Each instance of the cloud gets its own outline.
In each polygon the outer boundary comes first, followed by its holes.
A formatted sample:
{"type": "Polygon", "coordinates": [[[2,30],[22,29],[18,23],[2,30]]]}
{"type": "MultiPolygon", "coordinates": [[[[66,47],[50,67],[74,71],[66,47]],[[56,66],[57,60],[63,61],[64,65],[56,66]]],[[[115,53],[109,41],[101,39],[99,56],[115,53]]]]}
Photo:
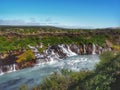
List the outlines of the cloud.
{"type": "Polygon", "coordinates": [[[21,25],[26,26],[53,26],[65,28],[92,28],[94,27],[80,26],[74,25],[70,25],[64,24],[64,25],[57,22],[53,20],[49,17],[49,18],[44,19],[42,20],[38,20],[35,18],[30,18],[29,21],[25,21],[20,19],[14,20],[6,20],[0,19],[0,25],[20,25],[23,26],[21,25]]]}
{"type": "Polygon", "coordinates": [[[58,27],[71,28],[78,28],[78,26],[71,26],[67,25],[63,24],[65,25],[59,23],[55,21],[51,18],[49,17],[45,19],[40,20],[35,18],[31,18],[33,17],[29,18],[29,20],[27,21],[19,19],[13,20],[0,19],[0,25],[19,25],[28,26],[26,25],[31,26],[54,26],[58,27]]]}
{"type": "Polygon", "coordinates": [[[54,20],[50,17],[48,17],[48,18],[40,20],[40,24],[45,25],[54,25],[55,26],[59,24],[59,23],[54,20]]]}
{"type": "Polygon", "coordinates": [[[5,20],[1,19],[0,21],[0,25],[20,25],[25,24],[25,21],[23,20],[5,20]]]}
{"type": "Polygon", "coordinates": [[[13,20],[0,19],[0,25],[55,25],[53,26],[60,24],[54,21],[49,17],[43,20],[40,20],[32,17],[27,21],[19,19],[13,20]]]}

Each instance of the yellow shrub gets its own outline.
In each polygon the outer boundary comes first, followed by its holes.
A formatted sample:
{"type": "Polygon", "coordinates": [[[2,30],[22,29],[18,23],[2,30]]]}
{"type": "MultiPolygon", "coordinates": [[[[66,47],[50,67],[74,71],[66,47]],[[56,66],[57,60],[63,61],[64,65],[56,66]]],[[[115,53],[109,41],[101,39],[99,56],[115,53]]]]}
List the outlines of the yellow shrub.
{"type": "Polygon", "coordinates": [[[33,60],[35,59],[35,56],[33,52],[34,51],[28,50],[26,51],[20,55],[18,56],[17,63],[20,63],[33,60]]]}
{"type": "Polygon", "coordinates": [[[113,45],[112,48],[116,49],[114,50],[119,50],[120,52],[120,46],[116,45],[113,45]]]}

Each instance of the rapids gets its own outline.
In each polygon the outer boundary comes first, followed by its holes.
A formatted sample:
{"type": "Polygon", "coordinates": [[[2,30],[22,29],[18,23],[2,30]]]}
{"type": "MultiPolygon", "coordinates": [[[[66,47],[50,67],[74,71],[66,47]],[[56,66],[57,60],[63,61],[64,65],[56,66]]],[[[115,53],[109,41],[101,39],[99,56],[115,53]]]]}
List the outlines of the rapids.
{"type": "Polygon", "coordinates": [[[98,63],[100,59],[99,60],[99,56],[95,54],[96,55],[79,55],[67,57],[65,59],[59,60],[54,60],[49,62],[45,62],[43,63],[37,64],[33,67],[32,68],[28,68],[5,74],[0,76],[0,90],[17,90],[19,87],[20,86],[24,84],[28,85],[29,87],[30,88],[35,85],[37,85],[41,83],[44,77],[45,78],[47,77],[55,71],[59,71],[58,72],[62,69],[66,69],[74,71],[85,70],[93,70],[96,63],[98,63]]]}

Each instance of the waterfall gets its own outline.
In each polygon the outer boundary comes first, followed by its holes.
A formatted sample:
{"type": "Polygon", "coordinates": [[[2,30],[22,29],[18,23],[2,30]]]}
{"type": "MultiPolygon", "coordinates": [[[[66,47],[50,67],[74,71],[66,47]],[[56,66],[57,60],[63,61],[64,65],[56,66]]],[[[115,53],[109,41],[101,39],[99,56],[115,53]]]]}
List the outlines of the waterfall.
{"type": "Polygon", "coordinates": [[[102,48],[103,47],[99,46],[99,54],[103,53],[102,52],[102,48]]]}
{"type": "Polygon", "coordinates": [[[45,51],[44,49],[44,53],[46,54],[50,53],[49,52],[50,47],[48,47],[45,51]]]}
{"type": "Polygon", "coordinates": [[[51,56],[52,55],[54,59],[59,59],[59,55],[52,50],[51,52],[51,56]]]}
{"type": "Polygon", "coordinates": [[[44,54],[40,54],[37,48],[29,45],[28,46],[34,53],[37,60],[36,61],[37,64],[44,62],[52,61],[56,60],[60,60],[60,57],[58,52],[53,52],[56,51],[56,47],[59,48],[57,49],[61,51],[62,49],[62,53],[68,55],[66,56],[71,56],[78,55],[74,52],[72,52],[69,46],[70,45],[66,45],[66,48],[64,44],[60,45],[59,45],[54,48],[54,46],[51,47],[50,45],[43,53],[44,54]]]}
{"type": "Polygon", "coordinates": [[[67,48],[64,47],[64,45],[58,45],[62,49],[63,53],[66,53],[67,54],[67,56],[73,56],[77,54],[75,53],[70,50],[70,47],[67,45],[67,48]],[[67,49],[68,48],[68,49],[67,49]]]}
{"type": "Polygon", "coordinates": [[[54,51],[52,49],[51,54],[51,55],[55,55],[54,51]]]}
{"type": "Polygon", "coordinates": [[[13,71],[16,71],[16,66],[17,65],[13,64],[13,71]]]}
{"type": "Polygon", "coordinates": [[[2,72],[2,68],[0,68],[0,75],[1,75],[5,74],[2,72]]]}
{"type": "Polygon", "coordinates": [[[68,53],[67,49],[65,49],[63,44],[61,45],[57,45],[62,49],[63,53],[66,53],[68,55],[66,56],[71,56],[69,52],[68,53]]]}
{"type": "MultiPolygon", "coordinates": [[[[28,45],[29,48],[35,53],[35,57],[38,59],[43,58],[47,58],[48,56],[52,57],[52,59],[56,58],[54,59],[59,59],[59,57],[58,53],[55,53],[54,50],[54,46],[52,49],[50,46],[46,49],[42,55],[40,55],[38,49],[35,47],[28,45]]],[[[70,46],[68,45],[66,45],[67,47],[64,46],[64,44],[60,45],[57,46],[62,50],[63,54],[64,53],[68,56],[72,56],[77,55],[75,52],[71,51],[70,46]]]]}
{"type": "Polygon", "coordinates": [[[1,67],[0,70],[0,75],[3,75],[5,73],[15,72],[16,70],[16,64],[14,64],[10,65],[2,66],[2,67],[7,69],[7,71],[3,72],[1,67]]]}
{"type": "Polygon", "coordinates": [[[69,53],[71,53],[72,56],[77,55],[76,53],[72,52],[69,46],[70,45],[67,45],[69,53]]]}
{"type": "Polygon", "coordinates": [[[13,68],[11,64],[9,67],[9,71],[7,72],[12,72],[13,68]]]}
{"type": "Polygon", "coordinates": [[[8,65],[7,68],[8,72],[7,70],[8,74],[10,72],[12,72],[12,68],[11,65],[8,65]]]}
{"type": "Polygon", "coordinates": [[[92,45],[92,50],[93,48],[92,53],[92,54],[96,54],[96,47],[94,43],[92,45]]]}
{"type": "Polygon", "coordinates": [[[37,48],[35,47],[33,47],[29,45],[29,47],[34,53],[37,60],[36,59],[36,64],[39,65],[39,64],[44,63],[50,61],[54,61],[54,59],[59,59],[58,55],[59,57],[59,55],[53,52],[55,51],[51,49],[51,51],[49,46],[46,50],[45,50],[43,54],[40,54],[37,48]]]}
{"type": "Polygon", "coordinates": [[[86,47],[84,43],[83,48],[84,54],[86,54],[86,47]]]}

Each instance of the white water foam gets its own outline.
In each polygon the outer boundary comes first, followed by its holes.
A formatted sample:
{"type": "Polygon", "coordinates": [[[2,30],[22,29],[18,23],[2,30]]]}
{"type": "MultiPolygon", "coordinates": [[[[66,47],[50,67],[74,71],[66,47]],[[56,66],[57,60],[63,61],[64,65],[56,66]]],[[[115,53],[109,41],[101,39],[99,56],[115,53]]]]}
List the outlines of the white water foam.
{"type": "Polygon", "coordinates": [[[96,47],[94,43],[92,45],[92,50],[93,48],[92,53],[92,54],[96,54],[96,47]]]}

